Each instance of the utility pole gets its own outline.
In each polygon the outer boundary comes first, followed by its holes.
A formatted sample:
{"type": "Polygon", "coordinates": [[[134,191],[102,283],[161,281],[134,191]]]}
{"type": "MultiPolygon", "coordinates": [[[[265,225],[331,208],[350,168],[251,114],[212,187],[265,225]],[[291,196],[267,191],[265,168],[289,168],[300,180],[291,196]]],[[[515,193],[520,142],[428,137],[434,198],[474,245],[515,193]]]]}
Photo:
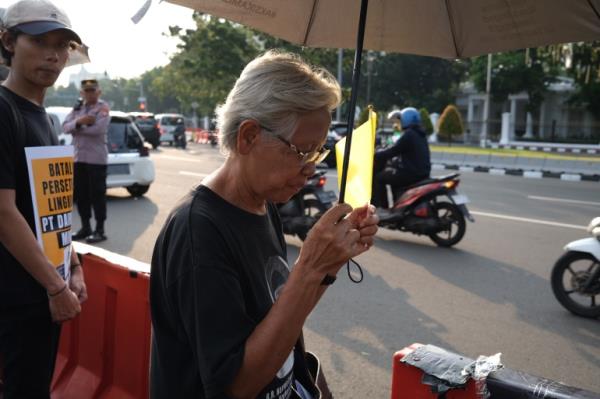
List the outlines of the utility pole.
{"type": "Polygon", "coordinates": [[[375,57],[373,55],[372,51],[369,50],[367,54],[367,87],[366,102],[367,106],[370,105],[371,89],[371,87],[372,65],[375,57]]]}
{"type": "Polygon", "coordinates": [[[486,90],[486,94],[484,106],[483,122],[482,127],[480,139],[480,146],[484,149],[487,145],[488,127],[489,113],[490,105],[491,80],[492,58],[492,54],[488,54],[487,65],[486,90]]]}
{"type": "Polygon", "coordinates": [[[138,99],[139,106],[139,110],[142,111],[147,111],[146,97],[144,96],[144,92],[143,83],[144,82],[140,81],[140,95],[138,99]]]}
{"type": "MultiPolygon", "coordinates": [[[[343,53],[343,49],[339,47],[338,52],[338,68],[337,72],[338,76],[338,82],[341,88],[342,86],[342,75],[343,53]]],[[[341,105],[337,107],[336,112],[336,119],[337,123],[342,121],[341,116],[341,105]]]]}

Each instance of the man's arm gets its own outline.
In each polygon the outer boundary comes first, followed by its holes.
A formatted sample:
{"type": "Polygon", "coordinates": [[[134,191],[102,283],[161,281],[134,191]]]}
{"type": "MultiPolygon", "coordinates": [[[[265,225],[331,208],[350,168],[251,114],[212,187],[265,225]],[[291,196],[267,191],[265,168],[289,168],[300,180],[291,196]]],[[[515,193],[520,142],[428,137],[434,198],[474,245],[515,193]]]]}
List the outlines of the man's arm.
{"type": "Polygon", "coordinates": [[[18,209],[15,202],[15,189],[0,189],[0,229],[0,241],[33,278],[40,283],[49,294],[51,312],[54,321],[60,321],[67,320],[76,316],[81,310],[77,297],[67,286],[65,289],[65,283],[45,256],[27,222],[18,209]]]}
{"type": "Polygon", "coordinates": [[[404,152],[403,150],[404,146],[400,142],[402,137],[395,142],[392,146],[375,152],[375,159],[379,161],[386,161],[390,159],[400,155],[404,152]]]}
{"type": "Polygon", "coordinates": [[[67,133],[71,133],[77,129],[76,111],[71,111],[66,117],[62,125],[63,131],[67,133]]]}
{"type": "Polygon", "coordinates": [[[106,134],[110,120],[110,116],[109,114],[110,110],[107,104],[102,104],[101,108],[97,114],[93,123],[81,128],[77,129],[74,133],[82,135],[93,136],[98,135],[102,135],[106,134]]]}

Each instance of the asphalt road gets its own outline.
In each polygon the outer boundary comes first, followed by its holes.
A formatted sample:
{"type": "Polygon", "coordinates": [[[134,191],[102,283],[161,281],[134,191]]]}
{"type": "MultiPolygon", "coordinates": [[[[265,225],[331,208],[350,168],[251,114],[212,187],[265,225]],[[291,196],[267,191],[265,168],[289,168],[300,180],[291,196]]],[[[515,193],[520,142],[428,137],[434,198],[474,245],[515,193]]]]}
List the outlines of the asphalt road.
{"type": "MultiPolygon", "coordinates": [[[[391,376],[391,359],[394,352],[415,342],[437,345],[473,358],[502,352],[502,361],[508,367],[600,393],[600,320],[590,320],[573,316],[561,307],[552,295],[549,279],[550,270],[567,242],[587,236],[584,228],[592,217],[600,215],[600,184],[596,182],[571,182],[554,179],[533,179],[464,172],[459,190],[470,197],[469,207],[476,219],[475,224],[468,223],[465,239],[454,249],[438,248],[426,238],[383,229],[379,232],[373,249],[357,259],[364,269],[364,281],[359,284],[351,283],[343,271],[307,321],[305,331],[308,348],[319,355],[334,393],[341,398],[389,398],[391,376]]],[[[163,147],[151,153],[157,169],[157,178],[147,195],[139,199],[130,198],[124,189],[109,189],[107,232],[110,239],[100,245],[106,249],[146,262],[150,261],[154,241],[168,213],[179,198],[222,162],[223,156],[207,145],[191,145],[185,150],[163,147]]],[[[287,237],[290,264],[296,258],[301,243],[296,237],[287,237]]],[[[330,170],[328,187],[337,187],[335,172],[330,170]]]]}

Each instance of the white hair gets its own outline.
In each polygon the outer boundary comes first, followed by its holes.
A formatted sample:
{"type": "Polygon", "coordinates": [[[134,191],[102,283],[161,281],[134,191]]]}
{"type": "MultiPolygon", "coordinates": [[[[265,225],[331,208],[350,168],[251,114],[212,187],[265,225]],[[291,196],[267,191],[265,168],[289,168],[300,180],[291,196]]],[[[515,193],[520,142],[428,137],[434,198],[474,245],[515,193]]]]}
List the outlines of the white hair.
{"type": "Polygon", "coordinates": [[[329,112],[336,108],[341,100],[341,90],[337,81],[327,70],[309,65],[295,54],[271,50],[256,58],[246,66],[227,97],[226,102],[217,108],[217,124],[222,152],[228,153],[235,151],[239,126],[244,120],[253,119],[269,130],[285,138],[289,138],[293,133],[299,117],[308,112],[326,108],[329,112]]]}

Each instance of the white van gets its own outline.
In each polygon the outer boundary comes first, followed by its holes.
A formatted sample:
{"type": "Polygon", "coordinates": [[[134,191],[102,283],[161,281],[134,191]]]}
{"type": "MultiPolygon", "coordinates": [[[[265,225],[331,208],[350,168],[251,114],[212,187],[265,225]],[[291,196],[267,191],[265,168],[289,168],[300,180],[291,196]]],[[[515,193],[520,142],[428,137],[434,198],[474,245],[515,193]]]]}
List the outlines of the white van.
{"type": "Polygon", "coordinates": [[[185,119],[182,114],[170,113],[165,113],[163,114],[156,114],[155,117],[157,121],[160,133],[160,138],[159,140],[161,143],[166,142],[173,146],[175,138],[173,133],[178,126],[185,126],[185,119]]]}

